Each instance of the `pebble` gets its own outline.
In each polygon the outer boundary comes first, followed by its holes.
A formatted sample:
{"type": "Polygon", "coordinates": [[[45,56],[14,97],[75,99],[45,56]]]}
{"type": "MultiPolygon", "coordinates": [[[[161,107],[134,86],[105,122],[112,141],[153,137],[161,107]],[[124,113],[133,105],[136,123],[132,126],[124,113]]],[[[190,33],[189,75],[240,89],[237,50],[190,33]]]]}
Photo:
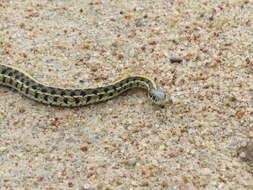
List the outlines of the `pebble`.
{"type": "Polygon", "coordinates": [[[173,63],[179,63],[183,62],[183,59],[179,57],[170,57],[170,62],[173,63]]]}

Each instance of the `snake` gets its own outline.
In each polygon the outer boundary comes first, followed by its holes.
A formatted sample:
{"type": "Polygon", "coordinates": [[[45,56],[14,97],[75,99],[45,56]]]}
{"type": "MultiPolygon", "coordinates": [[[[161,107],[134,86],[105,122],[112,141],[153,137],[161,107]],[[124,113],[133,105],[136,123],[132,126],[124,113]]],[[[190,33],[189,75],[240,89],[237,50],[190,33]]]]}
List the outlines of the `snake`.
{"type": "Polygon", "coordinates": [[[146,76],[142,75],[128,75],[121,78],[115,82],[109,85],[100,87],[92,88],[61,88],[49,86],[42,83],[33,78],[33,77],[23,70],[17,67],[3,64],[0,64],[0,85],[4,86],[9,87],[17,91],[26,97],[41,103],[54,106],[69,107],[78,107],[87,105],[97,103],[103,102],[118,96],[124,92],[130,89],[135,88],[141,88],[147,90],[148,96],[154,104],[158,105],[162,107],[166,104],[166,95],[164,91],[160,88],[158,86],[155,81],[146,76]]]}

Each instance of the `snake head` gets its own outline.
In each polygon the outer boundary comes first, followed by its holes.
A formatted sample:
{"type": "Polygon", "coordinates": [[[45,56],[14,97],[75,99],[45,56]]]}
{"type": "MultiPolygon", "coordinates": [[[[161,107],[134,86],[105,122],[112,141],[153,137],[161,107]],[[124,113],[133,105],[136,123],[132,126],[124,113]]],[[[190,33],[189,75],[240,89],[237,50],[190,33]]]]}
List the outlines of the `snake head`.
{"type": "Polygon", "coordinates": [[[151,99],[153,103],[160,106],[164,106],[166,103],[166,96],[165,92],[161,89],[157,88],[151,88],[149,92],[149,98],[151,99]]]}

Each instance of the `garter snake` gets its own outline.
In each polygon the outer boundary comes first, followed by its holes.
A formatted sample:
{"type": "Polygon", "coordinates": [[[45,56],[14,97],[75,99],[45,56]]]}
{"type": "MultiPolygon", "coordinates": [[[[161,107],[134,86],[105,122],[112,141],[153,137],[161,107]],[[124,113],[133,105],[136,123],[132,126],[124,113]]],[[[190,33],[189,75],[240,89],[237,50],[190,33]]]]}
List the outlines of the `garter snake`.
{"type": "Polygon", "coordinates": [[[16,90],[20,93],[29,98],[41,103],[58,106],[69,107],[77,107],[87,105],[89,104],[102,102],[108,100],[117,96],[129,89],[136,88],[142,88],[147,90],[149,96],[153,103],[163,106],[166,101],[166,95],[161,89],[157,87],[156,83],[151,79],[145,76],[141,75],[132,75],[124,77],[118,80],[112,84],[106,86],[94,88],[75,89],[67,88],[58,88],[45,85],[41,83],[36,80],[26,72],[16,67],[0,64],[0,85],[7,86],[16,90]]]}

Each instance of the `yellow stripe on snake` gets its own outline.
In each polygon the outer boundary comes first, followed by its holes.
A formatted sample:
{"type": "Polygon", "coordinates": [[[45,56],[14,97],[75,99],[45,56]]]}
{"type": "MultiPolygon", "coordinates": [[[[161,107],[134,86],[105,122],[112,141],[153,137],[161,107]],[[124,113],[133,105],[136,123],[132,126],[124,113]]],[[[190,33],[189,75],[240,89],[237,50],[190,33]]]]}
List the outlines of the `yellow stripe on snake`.
{"type": "Polygon", "coordinates": [[[149,96],[153,103],[163,106],[166,101],[166,95],[162,90],[158,88],[155,82],[151,79],[145,76],[139,75],[135,75],[124,77],[112,84],[107,86],[95,88],[74,89],[62,88],[58,88],[45,85],[32,78],[29,74],[22,70],[16,67],[0,64],[0,85],[7,86],[17,90],[21,94],[38,102],[51,105],[67,107],[75,107],[84,106],[90,104],[102,102],[113,98],[130,89],[135,88],[142,88],[147,90],[149,96]]]}

